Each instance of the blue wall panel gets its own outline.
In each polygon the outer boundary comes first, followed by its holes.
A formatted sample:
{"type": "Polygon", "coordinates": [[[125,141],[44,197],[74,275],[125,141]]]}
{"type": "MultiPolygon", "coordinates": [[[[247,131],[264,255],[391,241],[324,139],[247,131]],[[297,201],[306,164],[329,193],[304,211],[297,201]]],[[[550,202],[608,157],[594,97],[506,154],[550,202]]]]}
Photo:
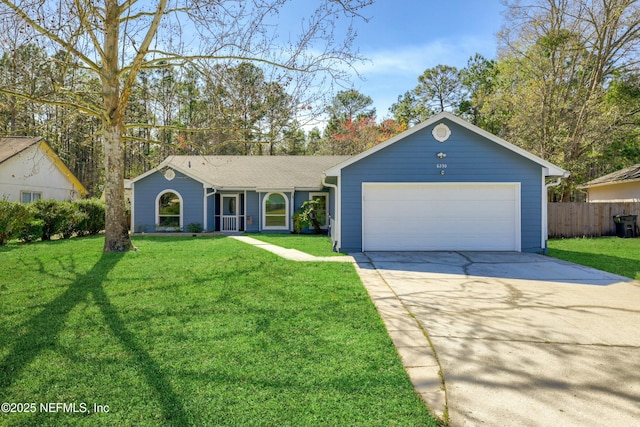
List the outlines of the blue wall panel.
{"type": "Polygon", "coordinates": [[[257,232],[261,230],[259,228],[260,224],[260,212],[259,202],[260,204],[258,193],[253,191],[247,191],[246,196],[246,215],[247,219],[246,226],[246,231],[251,232],[257,232]]]}
{"type": "Polygon", "coordinates": [[[542,167],[530,160],[450,121],[443,119],[343,169],[341,181],[341,204],[342,216],[341,229],[342,251],[360,251],[362,242],[362,182],[521,182],[521,241],[522,251],[532,252],[541,250],[541,233],[542,167]],[[443,143],[436,141],[431,134],[433,127],[442,122],[446,123],[452,133],[448,140],[443,143]],[[441,152],[445,153],[447,158],[439,159],[436,155],[441,152]],[[438,164],[446,164],[446,169],[438,168],[438,164]]]}
{"type": "Polygon", "coordinates": [[[176,171],[176,175],[174,179],[169,181],[160,173],[156,172],[134,183],[134,224],[133,228],[134,232],[154,232],[157,221],[156,216],[156,209],[155,205],[157,196],[164,191],[169,190],[179,193],[183,201],[183,228],[185,232],[189,223],[197,223],[204,226],[203,216],[204,190],[202,183],[194,180],[176,171]]]}

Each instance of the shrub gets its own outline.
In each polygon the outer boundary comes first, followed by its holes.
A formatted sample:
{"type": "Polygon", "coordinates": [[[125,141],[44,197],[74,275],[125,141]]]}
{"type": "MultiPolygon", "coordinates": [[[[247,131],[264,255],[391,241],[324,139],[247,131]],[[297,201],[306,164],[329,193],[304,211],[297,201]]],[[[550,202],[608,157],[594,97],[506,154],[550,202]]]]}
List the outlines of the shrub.
{"type": "Polygon", "coordinates": [[[318,200],[306,200],[293,216],[294,226],[294,233],[300,233],[303,228],[312,228],[315,233],[324,233],[318,220],[318,216],[317,209],[319,202],[318,200]]]}
{"type": "Polygon", "coordinates": [[[105,203],[98,199],[85,199],[73,202],[77,205],[78,210],[86,215],[83,219],[78,232],[79,235],[83,235],[87,234],[92,235],[96,235],[105,228],[105,203]]]}
{"type": "Polygon", "coordinates": [[[44,220],[32,218],[25,222],[19,235],[19,239],[24,242],[28,243],[33,242],[37,240],[42,238],[44,224],[44,220]]]}
{"type": "Polygon", "coordinates": [[[51,237],[62,232],[63,227],[67,214],[64,207],[62,207],[60,202],[51,199],[47,200],[41,199],[32,203],[36,210],[35,218],[43,221],[43,227],[42,240],[51,240],[51,237]]]}
{"type": "Polygon", "coordinates": [[[16,202],[10,202],[6,200],[0,200],[0,245],[5,245],[10,240],[19,236],[26,222],[31,219],[31,214],[26,205],[16,202]]]}
{"type": "Polygon", "coordinates": [[[59,209],[59,213],[63,218],[61,225],[60,230],[64,239],[67,239],[76,234],[80,236],[87,234],[85,230],[88,214],[81,211],[76,203],[70,202],[59,202],[58,209],[59,209]]]}
{"type": "Polygon", "coordinates": [[[197,223],[189,223],[187,226],[187,231],[191,233],[201,233],[203,230],[203,228],[201,224],[197,223]]]}

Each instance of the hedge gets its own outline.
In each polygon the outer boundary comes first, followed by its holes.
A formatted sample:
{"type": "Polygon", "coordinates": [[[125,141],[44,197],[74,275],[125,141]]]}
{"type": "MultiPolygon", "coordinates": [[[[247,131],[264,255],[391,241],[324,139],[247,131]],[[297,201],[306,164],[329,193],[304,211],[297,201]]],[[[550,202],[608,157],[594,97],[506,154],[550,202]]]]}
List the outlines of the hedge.
{"type": "Polygon", "coordinates": [[[0,245],[5,245],[9,240],[17,238],[24,242],[31,242],[39,239],[49,240],[54,236],[60,236],[67,239],[75,235],[80,236],[97,234],[104,229],[105,219],[105,203],[97,199],[86,199],[71,202],[51,200],[40,200],[27,204],[0,200],[0,245]]]}

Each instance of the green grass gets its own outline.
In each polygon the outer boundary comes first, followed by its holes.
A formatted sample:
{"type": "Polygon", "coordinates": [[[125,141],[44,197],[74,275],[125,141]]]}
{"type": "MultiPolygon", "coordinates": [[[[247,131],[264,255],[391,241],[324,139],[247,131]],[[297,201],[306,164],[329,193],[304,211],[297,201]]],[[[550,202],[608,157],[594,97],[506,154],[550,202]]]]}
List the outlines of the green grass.
{"type": "Polygon", "coordinates": [[[0,248],[0,402],[36,403],[37,412],[0,414],[0,425],[143,426],[229,425],[294,426],[435,425],[410,383],[393,346],[367,294],[351,264],[290,262],[257,248],[227,238],[143,237],[133,239],[140,251],[123,254],[101,254],[103,238],[89,238],[16,245],[0,248]],[[109,413],[43,413],[40,403],[76,403],[76,409],[93,409],[93,404],[108,405],[109,413]]]}
{"type": "Polygon", "coordinates": [[[602,237],[600,238],[585,238],[557,239],[549,240],[548,245],[549,249],[548,254],[554,257],[580,264],[634,279],[640,281],[640,238],[630,238],[624,239],[616,237],[602,237]]]}
{"type": "Polygon", "coordinates": [[[325,235],[315,234],[256,234],[248,233],[247,235],[253,238],[289,249],[295,249],[316,256],[343,256],[347,254],[341,253],[333,252],[332,247],[332,242],[330,237],[325,235]]]}

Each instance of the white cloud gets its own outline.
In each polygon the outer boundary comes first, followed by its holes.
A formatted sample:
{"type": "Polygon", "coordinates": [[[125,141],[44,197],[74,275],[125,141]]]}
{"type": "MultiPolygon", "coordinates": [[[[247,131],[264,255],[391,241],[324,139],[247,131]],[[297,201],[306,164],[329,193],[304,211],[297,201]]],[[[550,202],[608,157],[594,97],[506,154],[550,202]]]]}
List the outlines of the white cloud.
{"type": "Polygon", "coordinates": [[[460,68],[465,67],[468,59],[476,53],[480,53],[490,58],[494,57],[496,44],[494,39],[489,40],[476,37],[462,37],[458,38],[440,39],[421,44],[401,46],[396,49],[389,49],[367,52],[363,52],[363,55],[371,60],[355,67],[362,75],[385,74],[411,74],[416,78],[425,70],[440,64],[451,65],[460,68]]]}
{"type": "Polygon", "coordinates": [[[355,84],[355,88],[373,99],[377,112],[378,120],[390,116],[388,109],[397,99],[401,95],[413,89],[418,84],[418,78],[426,69],[434,67],[440,64],[454,66],[459,69],[465,67],[469,58],[478,53],[488,58],[494,58],[496,46],[495,39],[491,37],[476,37],[463,36],[459,37],[442,38],[421,44],[400,46],[396,49],[384,49],[362,53],[371,60],[355,67],[364,79],[355,84]]]}

